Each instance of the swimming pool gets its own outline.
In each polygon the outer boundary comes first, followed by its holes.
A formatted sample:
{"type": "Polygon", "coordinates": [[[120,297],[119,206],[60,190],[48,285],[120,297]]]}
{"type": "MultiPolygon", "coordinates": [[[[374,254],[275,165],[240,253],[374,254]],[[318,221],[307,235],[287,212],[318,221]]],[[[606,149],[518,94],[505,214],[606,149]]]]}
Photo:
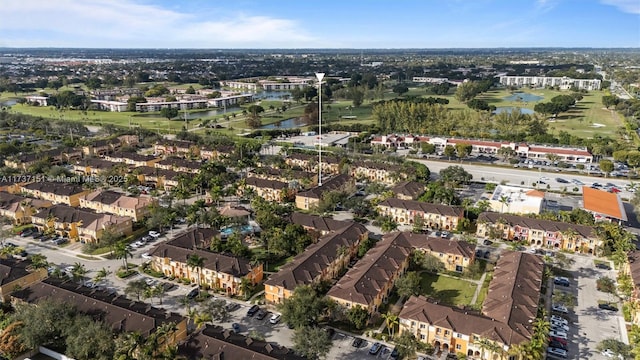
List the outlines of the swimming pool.
{"type": "Polygon", "coordinates": [[[231,227],[227,227],[220,230],[220,233],[224,236],[228,236],[232,234],[237,231],[243,234],[253,233],[254,229],[252,225],[246,224],[246,225],[231,227]]]}

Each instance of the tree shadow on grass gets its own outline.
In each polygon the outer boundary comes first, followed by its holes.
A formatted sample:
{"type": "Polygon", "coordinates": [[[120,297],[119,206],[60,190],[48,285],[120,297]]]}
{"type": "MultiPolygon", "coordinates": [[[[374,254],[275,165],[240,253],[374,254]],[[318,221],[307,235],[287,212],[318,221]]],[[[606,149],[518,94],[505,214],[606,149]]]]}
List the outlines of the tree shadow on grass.
{"type": "Polygon", "coordinates": [[[455,300],[460,294],[460,290],[454,289],[445,289],[447,290],[436,291],[428,295],[435,299],[444,304],[451,305],[457,305],[455,300]]]}

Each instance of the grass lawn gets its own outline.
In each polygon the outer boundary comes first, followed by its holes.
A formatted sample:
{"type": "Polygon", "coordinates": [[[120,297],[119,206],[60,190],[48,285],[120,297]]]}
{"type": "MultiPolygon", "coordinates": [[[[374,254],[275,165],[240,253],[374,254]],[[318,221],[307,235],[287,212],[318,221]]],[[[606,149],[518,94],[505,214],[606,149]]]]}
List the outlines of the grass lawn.
{"type": "Polygon", "coordinates": [[[471,300],[476,289],[476,285],[466,280],[447,277],[424,272],[421,275],[421,283],[420,283],[423,295],[437,299],[441,302],[448,305],[471,305],[471,300]]]}

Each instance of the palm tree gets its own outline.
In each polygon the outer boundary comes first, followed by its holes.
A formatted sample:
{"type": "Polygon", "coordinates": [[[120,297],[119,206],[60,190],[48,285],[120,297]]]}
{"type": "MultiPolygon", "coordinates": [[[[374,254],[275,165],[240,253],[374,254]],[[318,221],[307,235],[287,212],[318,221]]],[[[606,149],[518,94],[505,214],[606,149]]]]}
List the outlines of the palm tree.
{"type": "Polygon", "coordinates": [[[128,268],[127,262],[127,258],[132,257],[132,254],[130,249],[128,245],[124,240],[117,242],[114,248],[113,252],[117,260],[118,259],[123,259],[124,269],[127,270],[128,268]]]}
{"type": "Polygon", "coordinates": [[[85,265],[81,263],[77,262],[73,265],[73,268],[71,272],[72,274],[73,279],[78,281],[83,280],[84,276],[87,272],[85,265]]]}
{"type": "Polygon", "coordinates": [[[501,211],[501,213],[504,213],[504,206],[508,204],[509,202],[509,197],[505,195],[501,195],[498,201],[502,204],[501,211]]]}
{"type": "Polygon", "coordinates": [[[196,327],[196,330],[198,330],[202,327],[207,323],[211,323],[213,321],[212,316],[210,313],[206,312],[202,311],[204,312],[197,312],[194,316],[193,320],[196,327]]]}
{"type": "Polygon", "coordinates": [[[30,258],[31,264],[31,268],[33,269],[37,269],[46,268],[50,265],[49,264],[45,255],[39,254],[33,254],[30,258]]]}
{"type": "Polygon", "coordinates": [[[103,267],[103,268],[98,271],[95,276],[93,280],[95,283],[99,283],[112,273],[110,271],[103,267]]]}
{"type": "Polygon", "coordinates": [[[395,326],[399,324],[399,320],[398,316],[392,313],[388,312],[386,314],[382,314],[382,316],[385,321],[386,326],[390,336],[392,338],[395,332],[395,326]]]}
{"type": "Polygon", "coordinates": [[[161,284],[154,286],[152,292],[153,290],[153,295],[158,297],[159,299],[159,303],[161,306],[163,302],[163,298],[166,293],[166,291],[165,287],[161,284]]]}
{"type": "Polygon", "coordinates": [[[115,354],[117,359],[123,359],[130,360],[137,359],[137,355],[144,343],[144,339],[139,332],[125,332],[120,335],[116,341],[116,347],[115,354]]]}
{"type": "Polygon", "coordinates": [[[243,295],[247,300],[247,297],[250,293],[253,286],[251,280],[245,277],[241,279],[241,282],[239,286],[239,290],[243,295]]]}
{"type": "Polygon", "coordinates": [[[178,303],[186,307],[186,312],[190,314],[191,310],[192,299],[187,296],[185,296],[178,299],[178,303]]]}
{"type": "Polygon", "coordinates": [[[197,282],[199,287],[201,284],[201,280],[200,273],[206,259],[196,254],[191,254],[187,259],[187,266],[192,269],[196,269],[198,277],[198,281],[197,282]]]}

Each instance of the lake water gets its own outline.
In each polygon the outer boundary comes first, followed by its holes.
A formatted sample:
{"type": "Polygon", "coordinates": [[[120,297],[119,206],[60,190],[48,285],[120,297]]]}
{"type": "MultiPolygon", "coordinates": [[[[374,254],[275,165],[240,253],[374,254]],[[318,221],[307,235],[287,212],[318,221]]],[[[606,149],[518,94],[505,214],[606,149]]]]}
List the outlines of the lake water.
{"type": "Polygon", "coordinates": [[[528,93],[513,93],[513,94],[507,97],[502,98],[507,101],[515,101],[532,102],[536,102],[543,99],[543,97],[541,96],[536,95],[528,93]]]}
{"type": "Polygon", "coordinates": [[[495,111],[494,110],[494,114],[496,114],[504,112],[512,112],[512,111],[517,109],[518,110],[523,114],[530,114],[528,115],[534,114],[534,111],[530,109],[526,108],[512,107],[497,107],[495,111]]]}
{"type": "Polygon", "coordinates": [[[308,125],[305,121],[305,120],[299,117],[297,118],[292,118],[280,121],[280,122],[262,126],[260,129],[288,129],[302,127],[308,125]]]}
{"type": "Polygon", "coordinates": [[[258,100],[281,100],[292,97],[291,96],[291,92],[287,91],[263,91],[255,94],[254,97],[258,100]]]}
{"type": "MultiPolygon", "coordinates": [[[[225,108],[196,111],[187,113],[187,119],[191,120],[210,117],[218,115],[222,115],[227,113],[230,114],[234,112],[241,112],[241,108],[237,106],[227,107],[225,112],[225,108]]],[[[162,118],[161,114],[138,114],[134,117],[149,118],[162,118]]],[[[178,116],[174,120],[184,120],[185,116],[183,112],[180,112],[178,116]]]]}
{"type": "Polygon", "coordinates": [[[1,101],[0,102],[0,107],[11,106],[17,104],[17,99],[9,99],[1,101]]]}

